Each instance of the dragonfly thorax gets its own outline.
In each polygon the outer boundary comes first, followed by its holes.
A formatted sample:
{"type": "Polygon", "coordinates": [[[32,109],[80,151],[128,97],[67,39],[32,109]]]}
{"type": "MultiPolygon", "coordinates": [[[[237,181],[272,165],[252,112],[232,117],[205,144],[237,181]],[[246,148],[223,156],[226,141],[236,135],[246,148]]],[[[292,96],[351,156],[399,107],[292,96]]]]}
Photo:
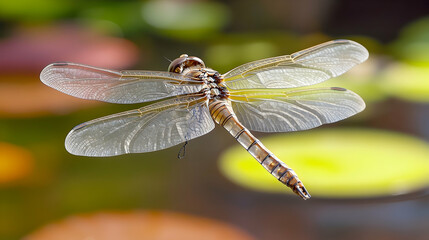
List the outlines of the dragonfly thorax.
{"type": "Polygon", "coordinates": [[[225,88],[222,84],[210,83],[206,86],[208,86],[207,91],[210,96],[211,99],[216,99],[227,98],[229,95],[229,93],[226,87],[225,88]]]}
{"type": "Polygon", "coordinates": [[[225,98],[229,96],[229,93],[227,89],[223,84],[223,77],[216,71],[212,69],[208,68],[205,68],[198,70],[198,73],[196,73],[196,78],[202,81],[208,86],[204,89],[211,99],[216,99],[225,98]]]}

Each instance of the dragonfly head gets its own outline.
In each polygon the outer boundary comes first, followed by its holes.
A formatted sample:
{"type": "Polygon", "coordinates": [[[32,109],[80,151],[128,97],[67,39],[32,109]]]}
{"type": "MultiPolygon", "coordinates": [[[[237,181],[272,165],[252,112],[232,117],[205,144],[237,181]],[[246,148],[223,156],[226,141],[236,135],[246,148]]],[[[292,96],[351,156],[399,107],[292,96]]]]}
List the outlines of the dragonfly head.
{"type": "Polygon", "coordinates": [[[205,64],[204,63],[200,58],[192,56],[188,56],[187,54],[183,54],[178,58],[177,58],[170,63],[168,70],[170,72],[179,73],[183,73],[186,68],[205,68],[205,64]]]}

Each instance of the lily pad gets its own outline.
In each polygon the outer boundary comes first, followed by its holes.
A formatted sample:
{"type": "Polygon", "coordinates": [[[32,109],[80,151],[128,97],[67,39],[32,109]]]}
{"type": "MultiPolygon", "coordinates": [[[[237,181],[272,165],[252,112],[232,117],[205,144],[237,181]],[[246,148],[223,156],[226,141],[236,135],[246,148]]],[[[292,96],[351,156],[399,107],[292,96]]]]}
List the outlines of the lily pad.
{"type": "MultiPolygon", "coordinates": [[[[333,130],[325,129],[297,133],[281,134],[260,139],[274,154],[293,168],[313,196],[325,198],[365,198],[387,196],[403,194],[426,188],[429,184],[429,144],[423,141],[406,135],[390,132],[368,129],[340,129],[333,130]]],[[[237,146],[225,152],[221,157],[220,168],[226,177],[236,184],[254,190],[272,193],[280,193],[293,194],[290,190],[274,178],[241,147],[237,146]]]]}
{"type": "Polygon", "coordinates": [[[389,66],[381,78],[380,84],[380,88],[386,93],[393,96],[410,101],[423,102],[429,102],[429,64],[421,65],[418,66],[409,64],[401,63],[396,63],[389,66]]]}
{"type": "Polygon", "coordinates": [[[234,226],[214,220],[180,213],[161,211],[130,211],[128,212],[101,212],[83,215],[75,215],[58,222],[52,223],[36,231],[25,237],[28,240],[37,240],[41,239],[45,240],[62,239],[102,239],[106,240],[119,239],[201,239],[213,240],[215,239],[232,240],[253,240],[254,238],[242,230],[234,226]]]}

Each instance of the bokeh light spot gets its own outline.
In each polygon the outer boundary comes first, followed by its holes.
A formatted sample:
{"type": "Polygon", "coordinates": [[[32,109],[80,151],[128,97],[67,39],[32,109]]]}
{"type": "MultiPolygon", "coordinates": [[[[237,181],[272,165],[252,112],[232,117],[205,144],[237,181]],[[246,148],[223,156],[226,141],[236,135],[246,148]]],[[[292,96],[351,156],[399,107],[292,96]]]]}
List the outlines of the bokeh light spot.
{"type": "Polygon", "coordinates": [[[170,36],[185,39],[197,39],[204,38],[223,27],[228,20],[229,19],[227,9],[222,4],[214,2],[174,1],[163,0],[161,1],[150,1],[145,3],[142,8],[142,16],[146,23],[156,29],[161,33],[170,36]]]}
{"type": "Polygon", "coordinates": [[[22,179],[27,176],[32,172],[34,164],[34,159],[31,153],[27,150],[21,147],[4,142],[0,142],[0,186],[4,184],[8,184],[22,179]]]}

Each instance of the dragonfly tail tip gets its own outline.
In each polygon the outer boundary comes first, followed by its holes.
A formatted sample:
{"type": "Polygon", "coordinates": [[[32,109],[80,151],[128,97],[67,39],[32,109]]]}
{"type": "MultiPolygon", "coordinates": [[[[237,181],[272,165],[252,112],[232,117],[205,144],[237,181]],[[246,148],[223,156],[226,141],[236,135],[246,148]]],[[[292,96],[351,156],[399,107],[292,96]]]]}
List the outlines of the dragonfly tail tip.
{"type": "Polygon", "coordinates": [[[311,196],[306,189],[302,184],[301,184],[297,186],[296,189],[297,192],[296,192],[303,200],[307,200],[311,198],[311,196]]]}

